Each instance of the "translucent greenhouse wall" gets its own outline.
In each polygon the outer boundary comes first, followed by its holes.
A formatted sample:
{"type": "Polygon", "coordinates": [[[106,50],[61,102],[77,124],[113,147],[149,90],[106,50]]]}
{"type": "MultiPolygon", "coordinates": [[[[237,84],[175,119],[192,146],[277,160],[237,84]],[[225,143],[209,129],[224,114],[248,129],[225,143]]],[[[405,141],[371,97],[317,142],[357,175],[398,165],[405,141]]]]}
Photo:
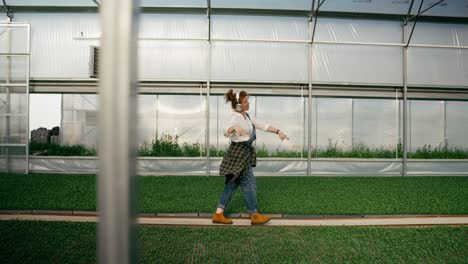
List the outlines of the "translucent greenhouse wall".
{"type": "MultiPolygon", "coordinates": [[[[251,16],[241,15],[212,15],[211,20],[211,45],[207,43],[208,23],[205,14],[142,14],[139,39],[139,78],[145,80],[207,80],[207,59],[211,48],[211,81],[308,82],[308,21],[306,17],[251,16]]],[[[402,79],[402,28],[400,22],[351,19],[322,18],[317,21],[315,41],[312,52],[313,70],[312,81],[323,83],[402,85],[402,79]],[[361,45],[357,43],[381,43],[381,45],[361,45]]],[[[39,79],[47,78],[86,79],[90,76],[90,46],[98,46],[100,33],[98,15],[90,13],[18,13],[15,19],[32,24],[31,77],[39,79]]],[[[408,51],[408,85],[468,86],[468,53],[467,49],[410,47],[408,51]]],[[[419,22],[412,40],[412,44],[460,46],[468,46],[468,24],[447,24],[419,22]]]]}
{"type": "Polygon", "coordinates": [[[29,129],[28,124],[29,118],[28,114],[29,110],[29,77],[30,27],[26,24],[14,24],[0,23],[0,172],[28,172],[28,137],[29,129]]]}
{"type": "MultiPolygon", "coordinates": [[[[394,20],[359,19],[326,17],[318,19],[312,53],[309,54],[309,25],[307,16],[296,16],[212,14],[209,23],[206,14],[142,13],[139,34],[139,79],[147,81],[227,82],[304,84],[306,90],[309,77],[314,84],[365,85],[377,91],[381,87],[403,87],[403,33],[402,23],[394,20]],[[309,76],[309,56],[312,62],[312,74],[309,76]]],[[[308,131],[308,97],[295,96],[255,95],[251,97],[251,112],[257,117],[285,130],[292,140],[280,143],[275,135],[261,134],[256,143],[257,149],[281,160],[266,157],[257,170],[258,174],[304,175],[307,165],[308,136],[311,135],[312,161],[312,174],[339,175],[361,174],[366,175],[399,175],[402,165],[401,145],[403,141],[403,101],[398,99],[367,99],[344,96],[340,98],[313,97],[311,114],[312,130],[308,131]],[[381,158],[375,161],[335,159],[342,156],[331,153],[333,160],[320,160],[324,151],[330,149],[350,152],[361,146],[391,153],[391,157],[381,158]]],[[[208,164],[205,133],[209,132],[209,143],[212,160],[210,167],[213,174],[228,142],[221,133],[230,111],[220,94],[207,96],[206,87],[187,95],[165,94],[140,95],[139,100],[139,117],[138,136],[140,145],[151,148],[154,141],[162,138],[186,147],[189,158],[170,159],[171,154],[161,155],[165,158],[140,158],[140,173],[196,174],[206,172],[208,164]],[[166,164],[177,161],[179,171],[170,171],[166,164]]],[[[30,23],[32,31],[31,78],[38,80],[90,80],[91,47],[99,45],[100,30],[97,13],[16,13],[15,20],[30,23]]],[[[439,89],[468,89],[467,24],[418,22],[408,52],[407,85],[414,87],[435,87],[439,89]]],[[[467,101],[435,100],[410,100],[408,104],[408,159],[419,150],[449,147],[468,148],[468,141],[465,137],[468,121],[462,113],[468,110],[467,101]]],[[[96,95],[64,94],[62,109],[62,143],[70,145],[80,144],[93,148],[96,144],[96,95]]],[[[254,8],[310,10],[310,1],[230,1],[212,0],[212,8],[254,8]]],[[[430,163],[417,161],[408,163],[408,174],[467,174],[466,161],[447,164],[432,159],[430,163]]],[[[369,5],[361,3],[359,11],[371,13],[406,14],[408,5],[390,5],[385,1],[373,1],[369,5]]],[[[330,0],[325,2],[321,11],[355,12],[358,5],[330,0]]],[[[41,162],[59,171],[67,169],[53,163],[54,158],[36,158],[31,163],[36,170],[48,169],[41,162]]],[[[163,6],[188,6],[187,1],[156,1],[163,6]]],[[[84,165],[84,171],[95,169],[92,157],[75,163],[84,165]]],[[[425,15],[447,16],[446,10],[436,7],[425,15]]],[[[205,7],[206,1],[193,1],[190,6],[205,7]]],[[[464,16],[458,10],[453,16],[464,16]]],[[[142,5],[152,5],[149,0],[142,5]]]]}

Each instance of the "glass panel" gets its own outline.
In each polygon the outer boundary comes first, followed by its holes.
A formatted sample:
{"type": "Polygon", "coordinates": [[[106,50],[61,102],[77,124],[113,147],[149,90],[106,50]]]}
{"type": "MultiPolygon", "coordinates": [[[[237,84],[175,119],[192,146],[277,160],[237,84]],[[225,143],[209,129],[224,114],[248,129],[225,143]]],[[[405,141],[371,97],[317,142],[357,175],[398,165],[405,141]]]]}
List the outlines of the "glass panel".
{"type": "Polygon", "coordinates": [[[400,22],[369,20],[343,19],[320,18],[317,21],[315,36],[315,40],[320,41],[367,42],[392,43],[401,43],[402,29],[400,22]]]}
{"type": "MultiPolygon", "coordinates": [[[[227,125],[232,111],[230,104],[225,102],[224,96],[210,96],[210,156],[215,157],[222,156],[229,145],[229,139],[224,136],[224,131],[227,125]]],[[[252,104],[252,100],[250,103],[252,104]]]]}
{"type": "Polygon", "coordinates": [[[352,142],[352,99],[344,98],[345,99],[329,98],[318,98],[315,103],[316,119],[315,123],[317,148],[316,156],[323,157],[338,157],[342,156],[342,153],[350,149],[352,142]]]}
{"type": "Polygon", "coordinates": [[[308,50],[307,44],[285,43],[264,43],[220,42],[213,42],[212,45],[213,50],[212,79],[220,80],[224,81],[229,80],[242,81],[307,81],[307,68],[308,62],[307,58],[308,50]]]}
{"type": "Polygon", "coordinates": [[[448,146],[453,147],[468,149],[468,139],[467,135],[468,131],[468,102],[446,101],[447,119],[447,142],[448,146]]]}
{"type": "Polygon", "coordinates": [[[26,158],[26,147],[22,147],[0,146],[0,172],[20,172],[24,173],[27,167],[26,158]]]}
{"type": "Polygon", "coordinates": [[[27,92],[26,86],[24,87],[14,87],[12,86],[8,87],[4,86],[0,86],[0,115],[11,114],[26,114],[28,109],[27,104],[27,96],[26,92],[27,92]],[[10,106],[8,109],[8,100],[10,106]],[[6,95],[9,94],[9,98],[8,95],[6,95]]]}
{"type": "Polygon", "coordinates": [[[397,124],[398,118],[397,114],[398,108],[398,100],[366,99],[353,99],[354,103],[353,132],[353,148],[355,153],[359,156],[367,158],[393,158],[396,156],[395,151],[396,144],[398,143],[398,137],[397,124]]]}
{"type": "Polygon", "coordinates": [[[254,16],[216,15],[212,17],[212,39],[251,39],[274,40],[307,40],[308,36],[308,21],[306,17],[294,17],[272,16],[254,16]]]}
{"type": "Polygon", "coordinates": [[[288,135],[290,140],[281,141],[276,134],[262,132],[258,130],[256,145],[259,156],[290,157],[307,157],[307,154],[301,153],[306,149],[304,140],[305,134],[306,119],[305,114],[305,99],[298,97],[276,97],[256,96],[256,116],[258,120],[269,124],[274,127],[279,129],[288,135]]]}
{"type": "Polygon", "coordinates": [[[408,84],[421,85],[443,85],[468,86],[468,50],[457,49],[429,48],[413,48],[408,49],[408,84]]]}
{"type": "Polygon", "coordinates": [[[158,95],[138,95],[138,144],[140,145],[151,144],[156,138],[157,103],[158,95]]]}
{"type": "Polygon", "coordinates": [[[207,79],[207,62],[206,64],[208,45],[206,41],[165,41],[161,42],[149,41],[139,41],[139,78],[142,79],[189,80],[207,79]]]}
{"type": "Polygon", "coordinates": [[[26,83],[28,75],[28,56],[7,56],[3,55],[5,56],[0,56],[0,83],[26,83]]]}
{"type": "Polygon", "coordinates": [[[97,107],[97,95],[87,95],[65,94],[63,96],[63,117],[62,121],[63,129],[63,144],[68,145],[82,145],[93,148],[97,147],[97,107]]]}
{"type": "Polygon", "coordinates": [[[26,144],[28,136],[27,131],[27,117],[15,116],[0,116],[0,122],[1,126],[0,133],[0,143],[26,144]]]}
{"type": "MultiPolygon", "coordinates": [[[[33,130],[40,128],[46,128],[50,130],[55,127],[60,127],[62,112],[61,114],[62,94],[30,94],[30,129],[33,130]]],[[[69,118],[64,119],[69,121],[69,118]]]]}
{"type": "Polygon", "coordinates": [[[313,51],[313,81],[337,83],[338,82],[386,84],[402,84],[402,52],[400,47],[386,47],[370,46],[348,45],[314,44],[313,51]]]}
{"type": "Polygon", "coordinates": [[[159,139],[158,145],[153,146],[154,151],[153,156],[198,156],[205,155],[204,151],[205,141],[205,97],[188,95],[159,95],[157,105],[156,137],[159,139]]]}
{"type": "Polygon", "coordinates": [[[444,146],[444,101],[427,101],[409,100],[409,118],[408,123],[410,131],[409,138],[409,151],[412,153],[408,156],[411,158],[430,158],[433,156],[424,156],[433,150],[443,148],[444,146]]]}
{"type": "Polygon", "coordinates": [[[12,27],[8,27],[0,26],[0,53],[29,53],[28,48],[29,41],[28,38],[28,27],[17,27],[19,26],[12,27]]]}

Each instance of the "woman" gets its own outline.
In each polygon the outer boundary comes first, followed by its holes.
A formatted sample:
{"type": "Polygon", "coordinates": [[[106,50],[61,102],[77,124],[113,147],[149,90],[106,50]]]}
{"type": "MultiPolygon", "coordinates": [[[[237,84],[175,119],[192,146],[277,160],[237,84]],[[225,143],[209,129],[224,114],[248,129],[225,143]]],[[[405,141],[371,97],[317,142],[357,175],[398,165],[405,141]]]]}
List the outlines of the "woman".
{"type": "Polygon", "coordinates": [[[256,139],[256,129],[277,134],[281,140],[288,139],[286,135],[278,129],[268,124],[258,121],[247,113],[249,107],[248,94],[244,91],[237,93],[230,89],[225,95],[226,102],[231,102],[231,106],[233,110],[229,124],[225,132],[225,136],[229,137],[231,143],[224,157],[220,167],[220,175],[224,175],[226,178],[224,190],[218,203],[217,209],[213,217],[213,223],[228,224],[232,224],[232,220],[224,217],[224,210],[228,205],[240,184],[243,194],[251,220],[251,224],[263,224],[269,221],[271,217],[263,216],[258,212],[256,189],[256,183],[252,169],[256,164],[256,153],[251,143],[256,139]]]}

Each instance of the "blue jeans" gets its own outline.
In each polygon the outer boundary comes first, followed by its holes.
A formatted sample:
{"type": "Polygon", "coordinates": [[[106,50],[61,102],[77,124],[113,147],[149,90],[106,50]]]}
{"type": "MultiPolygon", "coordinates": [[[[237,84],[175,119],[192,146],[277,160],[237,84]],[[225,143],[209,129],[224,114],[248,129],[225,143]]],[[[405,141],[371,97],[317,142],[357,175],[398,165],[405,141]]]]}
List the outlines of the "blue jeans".
{"type": "Polygon", "coordinates": [[[248,213],[252,214],[257,212],[257,204],[256,181],[253,172],[252,167],[249,167],[248,172],[247,170],[247,175],[241,176],[235,180],[231,180],[226,183],[222,194],[220,199],[218,203],[218,208],[226,208],[230,202],[233,196],[240,185],[248,211],[248,213]]]}

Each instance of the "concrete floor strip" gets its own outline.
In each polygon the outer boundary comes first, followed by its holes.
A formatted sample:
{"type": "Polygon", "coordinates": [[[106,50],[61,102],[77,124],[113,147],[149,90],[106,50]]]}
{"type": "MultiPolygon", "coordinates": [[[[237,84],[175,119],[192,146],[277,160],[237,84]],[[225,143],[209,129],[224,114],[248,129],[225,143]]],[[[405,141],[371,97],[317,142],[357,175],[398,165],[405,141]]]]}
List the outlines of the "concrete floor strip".
{"type": "MultiPolygon", "coordinates": [[[[400,226],[423,225],[468,225],[468,216],[432,216],[430,217],[395,217],[391,218],[387,217],[378,218],[330,219],[323,218],[319,219],[273,219],[264,226],[400,226]]],[[[145,225],[174,225],[203,226],[250,226],[250,219],[234,218],[232,225],[227,225],[213,224],[211,218],[191,217],[138,217],[138,223],[145,225]]],[[[0,214],[0,220],[19,220],[42,221],[88,222],[98,222],[98,216],[76,215],[56,215],[34,214],[0,214]]]]}

